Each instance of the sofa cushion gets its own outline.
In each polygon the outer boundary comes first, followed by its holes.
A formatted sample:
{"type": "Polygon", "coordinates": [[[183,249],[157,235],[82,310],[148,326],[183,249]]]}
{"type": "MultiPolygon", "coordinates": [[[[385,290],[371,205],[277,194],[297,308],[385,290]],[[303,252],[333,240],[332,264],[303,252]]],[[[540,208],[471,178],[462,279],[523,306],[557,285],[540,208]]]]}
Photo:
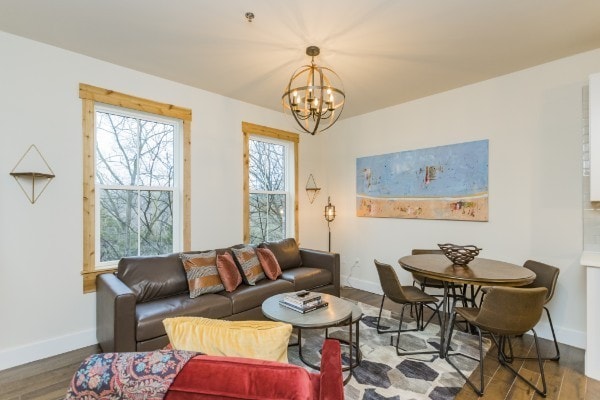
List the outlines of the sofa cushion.
{"type": "Polygon", "coordinates": [[[260,280],[265,279],[265,275],[257,256],[254,247],[248,245],[241,248],[232,248],[233,255],[237,261],[243,281],[246,285],[253,285],[260,280]]]}
{"type": "Polygon", "coordinates": [[[225,289],[217,269],[216,256],[215,251],[208,251],[208,252],[196,254],[186,254],[182,253],[180,256],[186,273],[188,284],[190,298],[194,298],[207,293],[217,293],[225,289]]]}
{"type": "Polygon", "coordinates": [[[258,247],[267,248],[273,252],[282,270],[298,267],[302,265],[302,261],[299,248],[294,238],[289,238],[276,242],[266,242],[259,245],[258,247]]]}
{"type": "Polygon", "coordinates": [[[217,269],[222,282],[227,292],[231,292],[237,288],[242,282],[242,278],[231,253],[227,252],[227,253],[217,255],[217,269]]]}
{"type": "MultiPolygon", "coordinates": [[[[302,399],[320,399],[320,378],[318,374],[310,373],[305,369],[296,365],[234,357],[222,357],[202,355],[191,359],[177,376],[171,386],[165,400],[176,400],[204,398],[219,399],[262,399],[279,400],[302,399]]],[[[336,397],[327,397],[327,399],[342,399],[343,395],[336,397]]]]}
{"type": "Polygon", "coordinates": [[[231,315],[232,311],[232,304],[229,298],[215,294],[205,294],[201,298],[191,299],[187,293],[182,294],[149,302],[138,304],[136,308],[136,341],[140,342],[162,336],[166,334],[162,321],[166,318],[176,316],[192,316],[212,318],[223,318],[231,315]]]}
{"type": "Polygon", "coordinates": [[[163,323],[171,344],[174,349],[200,352],[209,355],[236,357],[244,357],[272,361],[287,362],[287,349],[292,329],[290,324],[272,321],[228,321],[205,318],[187,317],[166,318],[163,323]]]}
{"type": "Polygon", "coordinates": [[[128,257],[123,258],[118,262],[117,276],[122,281],[133,291],[136,296],[136,301],[140,303],[153,300],[188,292],[188,286],[185,271],[177,253],[158,256],[150,256],[128,257]]]}
{"type": "Polygon", "coordinates": [[[256,253],[265,274],[269,279],[274,280],[281,276],[282,271],[277,260],[275,256],[271,250],[267,248],[256,248],[256,253]]]}
{"type": "Polygon", "coordinates": [[[281,279],[273,281],[265,279],[259,282],[254,286],[242,285],[233,292],[229,293],[225,292],[219,294],[231,300],[233,314],[240,313],[257,307],[261,307],[262,303],[268,298],[276,294],[294,291],[294,286],[291,282],[281,279]]]}
{"type": "Polygon", "coordinates": [[[333,283],[333,277],[331,271],[319,268],[300,267],[298,268],[290,269],[283,271],[282,276],[283,279],[294,283],[294,290],[308,290],[331,284],[333,283]]]}

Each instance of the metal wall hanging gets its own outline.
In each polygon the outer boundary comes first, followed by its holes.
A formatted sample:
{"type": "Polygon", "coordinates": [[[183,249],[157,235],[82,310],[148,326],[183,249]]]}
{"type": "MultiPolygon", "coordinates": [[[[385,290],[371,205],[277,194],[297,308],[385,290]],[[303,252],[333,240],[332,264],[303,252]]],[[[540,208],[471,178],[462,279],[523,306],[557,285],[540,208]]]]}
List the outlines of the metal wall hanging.
{"type": "Polygon", "coordinates": [[[32,144],[20,159],[9,175],[13,176],[23,192],[32,204],[34,204],[47,187],[50,182],[55,176],[52,170],[37,147],[32,144]]]}
{"type": "Polygon", "coordinates": [[[306,184],[306,188],[305,188],[310,203],[312,204],[317,196],[321,188],[317,187],[316,183],[312,174],[310,174],[306,184]]]}

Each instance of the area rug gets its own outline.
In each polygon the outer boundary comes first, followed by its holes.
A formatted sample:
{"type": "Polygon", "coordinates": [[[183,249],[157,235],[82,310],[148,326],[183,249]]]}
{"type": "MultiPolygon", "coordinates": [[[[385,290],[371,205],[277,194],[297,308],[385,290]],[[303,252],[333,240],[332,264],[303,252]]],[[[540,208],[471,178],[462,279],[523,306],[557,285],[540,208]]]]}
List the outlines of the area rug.
{"type": "MultiPolygon", "coordinates": [[[[347,400],[373,400],[378,399],[402,400],[409,399],[413,400],[428,399],[436,400],[453,399],[465,383],[458,373],[444,360],[437,354],[398,356],[394,347],[390,343],[390,337],[396,333],[378,334],[376,330],[378,309],[367,304],[354,302],[363,310],[363,316],[360,322],[360,349],[362,353],[362,362],[353,370],[353,377],[345,386],[345,396],[347,400]]],[[[439,325],[431,323],[424,331],[403,332],[401,338],[401,346],[405,351],[426,350],[434,350],[439,347],[439,325]]],[[[324,334],[323,330],[302,330],[303,355],[310,363],[319,364],[319,350],[322,345],[324,334]]],[[[478,340],[476,335],[472,335],[456,330],[451,343],[451,350],[478,357],[478,340]]],[[[389,331],[397,331],[399,316],[384,309],[380,326],[389,331]]],[[[464,357],[454,357],[453,361],[468,377],[477,366],[477,362],[464,357]]],[[[290,346],[288,352],[289,362],[310,369],[299,359],[297,346],[290,346]]],[[[329,336],[347,339],[348,327],[330,329],[329,336]]],[[[415,322],[410,319],[402,329],[415,328],[415,322]]],[[[343,345],[343,361],[348,361],[348,347],[343,345]]],[[[490,340],[484,338],[484,352],[490,348],[490,340]]],[[[344,378],[349,373],[345,371],[344,378]]]]}

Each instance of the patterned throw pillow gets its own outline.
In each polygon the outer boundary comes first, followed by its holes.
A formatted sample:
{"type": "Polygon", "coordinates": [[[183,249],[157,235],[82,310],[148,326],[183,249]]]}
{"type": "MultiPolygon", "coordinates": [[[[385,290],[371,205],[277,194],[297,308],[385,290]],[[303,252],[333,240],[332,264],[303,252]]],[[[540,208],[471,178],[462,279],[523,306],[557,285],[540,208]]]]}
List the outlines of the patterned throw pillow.
{"type": "Polygon", "coordinates": [[[194,298],[207,293],[215,293],[225,290],[217,270],[216,263],[216,251],[210,251],[205,253],[193,254],[180,254],[181,259],[187,276],[190,298],[194,298]]]}
{"type": "Polygon", "coordinates": [[[231,292],[237,288],[242,282],[242,278],[240,273],[236,265],[232,255],[228,253],[217,255],[217,268],[218,272],[226,291],[231,292]]]}
{"type": "Polygon", "coordinates": [[[237,249],[232,247],[232,251],[241,268],[242,278],[245,284],[250,285],[255,285],[256,282],[265,278],[265,275],[260,263],[256,255],[255,249],[251,246],[246,246],[237,249]]]}
{"type": "Polygon", "coordinates": [[[256,253],[262,267],[266,276],[271,280],[275,280],[282,275],[282,271],[278,262],[274,254],[270,249],[266,248],[257,248],[256,253]]]}

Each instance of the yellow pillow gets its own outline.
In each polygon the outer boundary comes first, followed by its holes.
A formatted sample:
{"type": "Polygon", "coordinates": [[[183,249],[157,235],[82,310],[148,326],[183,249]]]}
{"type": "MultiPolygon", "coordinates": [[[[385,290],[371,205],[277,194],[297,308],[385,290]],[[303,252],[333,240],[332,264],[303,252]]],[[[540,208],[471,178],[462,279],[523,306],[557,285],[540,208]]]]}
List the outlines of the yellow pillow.
{"type": "Polygon", "coordinates": [[[197,317],[177,317],[162,320],[171,344],[175,349],[201,352],[208,355],[215,355],[250,358],[287,363],[287,348],[292,329],[291,325],[280,322],[268,321],[233,321],[219,320],[197,317]]]}

